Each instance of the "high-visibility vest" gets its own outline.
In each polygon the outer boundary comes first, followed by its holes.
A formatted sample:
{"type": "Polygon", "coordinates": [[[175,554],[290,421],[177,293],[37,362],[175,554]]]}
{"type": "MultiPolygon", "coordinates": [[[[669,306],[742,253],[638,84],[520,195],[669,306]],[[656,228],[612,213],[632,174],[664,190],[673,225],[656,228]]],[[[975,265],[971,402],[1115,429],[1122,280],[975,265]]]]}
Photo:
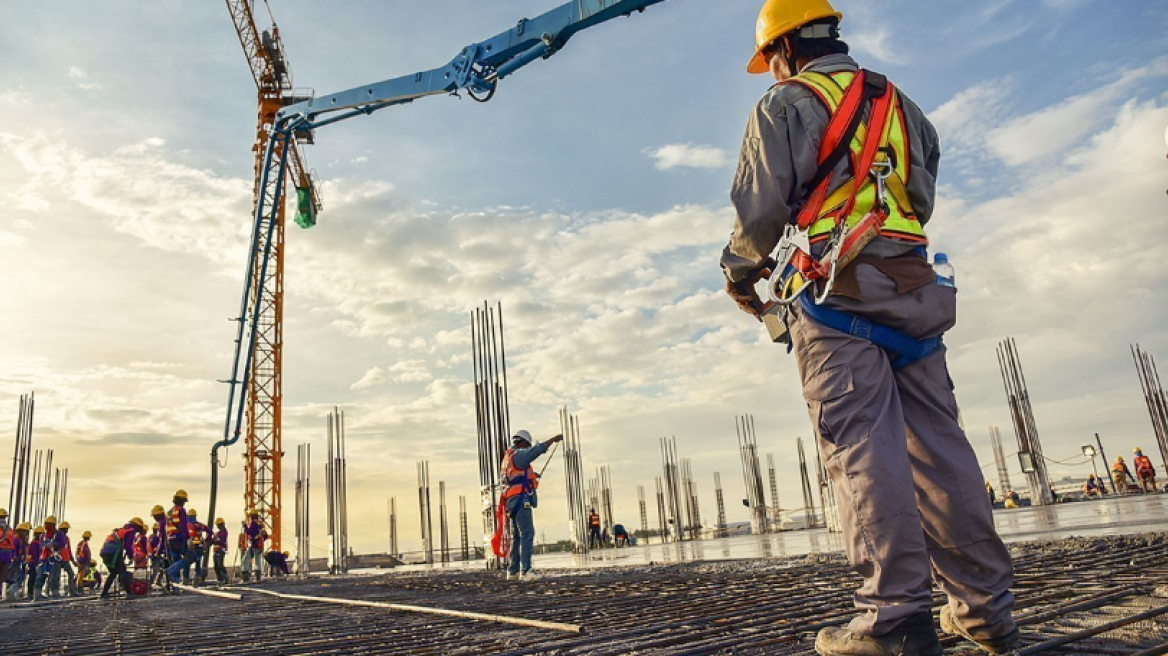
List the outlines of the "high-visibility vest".
{"type": "MultiPolygon", "coordinates": [[[[180,506],[174,506],[168,511],[167,516],[168,520],[166,528],[167,536],[169,540],[179,540],[178,534],[180,530],[180,526],[182,522],[180,515],[180,511],[185,512],[180,506]]],[[[188,531],[189,529],[189,519],[188,521],[188,531]]]]}
{"type": "Polygon", "coordinates": [[[521,494],[530,494],[538,488],[538,476],[532,467],[521,469],[516,467],[514,462],[515,450],[510,448],[504,455],[501,478],[507,485],[501,498],[507,500],[521,494]]]}
{"type": "Polygon", "coordinates": [[[0,551],[12,551],[15,547],[15,539],[16,535],[14,530],[8,527],[0,529],[0,551]]]}
{"type": "Polygon", "coordinates": [[[205,526],[198,522],[188,522],[188,531],[190,538],[191,544],[195,546],[201,546],[204,541],[204,532],[205,526]]]}
{"type": "Polygon", "coordinates": [[[1134,458],[1134,464],[1137,471],[1141,473],[1155,470],[1149,457],[1142,455],[1134,458]]]}
{"type": "Polygon", "coordinates": [[[1124,475],[1128,474],[1128,469],[1125,463],[1117,462],[1112,465],[1111,470],[1113,474],[1119,474],[1124,475]]]}
{"type": "MultiPolygon", "coordinates": [[[[886,180],[888,216],[880,231],[881,236],[917,244],[927,244],[927,237],[913,209],[907,191],[911,161],[911,154],[901,100],[899,94],[889,106],[889,113],[875,162],[890,162],[893,166],[892,175],[886,180]]],[[[857,173],[829,194],[815,218],[807,228],[810,241],[815,242],[826,239],[841,217],[849,228],[856,224],[876,206],[876,187],[868,171],[858,172],[859,185],[856,189],[857,173]],[[855,188],[855,202],[847,217],[840,216],[855,188]]],[[[856,76],[855,72],[845,71],[828,74],[806,71],[786,81],[806,87],[821,101],[832,115],[838,111],[846,90],[856,76]]],[[[855,163],[863,146],[871,117],[861,123],[850,145],[850,162],[855,163]]]]}
{"type": "Polygon", "coordinates": [[[601,520],[599,514],[593,513],[589,515],[589,527],[600,528],[601,524],[601,520]]]}
{"type": "Polygon", "coordinates": [[[63,562],[71,562],[73,561],[70,541],[67,535],[63,534],[64,540],[64,544],[60,550],[60,555],[63,562]]]}

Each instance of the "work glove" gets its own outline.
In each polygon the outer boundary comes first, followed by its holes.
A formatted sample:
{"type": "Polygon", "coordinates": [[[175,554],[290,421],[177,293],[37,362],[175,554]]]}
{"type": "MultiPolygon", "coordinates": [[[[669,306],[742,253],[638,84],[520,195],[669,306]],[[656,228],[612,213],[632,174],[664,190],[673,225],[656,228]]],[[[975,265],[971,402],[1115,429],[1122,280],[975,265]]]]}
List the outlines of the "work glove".
{"type": "Polygon", "coordinates": [[[726,286],[726,292],[735,302],[741,310],[753,316],[761,322],[762,303],[754,287],[762,279],[769,278],[776,263],[773,259],[768,258],[764,263],[741,280],[736,282],[727,279],[726,286]]]}

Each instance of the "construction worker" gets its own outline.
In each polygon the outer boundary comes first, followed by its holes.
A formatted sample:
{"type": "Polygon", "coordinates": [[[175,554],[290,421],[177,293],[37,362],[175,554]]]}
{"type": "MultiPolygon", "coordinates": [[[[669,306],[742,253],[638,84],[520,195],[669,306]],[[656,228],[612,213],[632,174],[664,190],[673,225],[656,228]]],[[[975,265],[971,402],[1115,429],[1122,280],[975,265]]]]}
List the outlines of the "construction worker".
{"type": "Polygon", "coordinates": [[[60,575],[64,572],[69,590],[67,595],[74,598],[78,593],[76,585],[76,573],[73,566],[74,562],[71,540],[68,535],[70,528],[69,522],[65,521],[60,524],[58,532],[60,545],[59,551],[60,557],[56,571],[52,575],[52,586],[59,588],[60,584],[60,575]]]}
{"type": "Polygon", "coordinates": [[[533,509],[537,507],[538,475],[532,466],[534,460],[545,453],[551,445],[563,440],[563,435],[556,435],[545,442],[534,444],[531,434],[525,430],[518,430],[512,438],[511,448],[504,455],[500,481],[505,485],[502,497],[512,539],[507,579],[535,580],[539,577],[532,569],[532,558],[534,543],[533,509]]]}
{"type": "Polygon", "coordinates": [[[614,541],[614,546],[619,547],[623,546],[628,547],[630,544],[630,537],[625,527],[621,524],[615,524],[613,529],[614,541]]]}
{"type": "MultiPolygon", "coordinates": [[[[17,544],[17,532],[8,525],[9,517],[7,510],[0,508],[0,588],[7,586],[13,566],[17,544]]],[[[4,591],[6,597],[7,590],[4,591]]]]}
{"type": "Polygon", "coordinates": [[[1090,474],[1084,487],[1084,493],[1087,498],[1098,498],[1102,496],[1102,492],[1100,486],[1100,481],[1097,480],[1094,474],[1090,474]]]}
{"type": "Polygon", "coordinates": [[[1156,492],[1157,488],[1155,480],[1155,471],[1150,458],[1143,454],[1141,449],[1138,447],[1134,449],[1133,467],[1134,465],[1140,486],[1143,493],[1156,492]]]}
{"type": "Polygon", "coordinates": [[[140,533],[145,531],[145,524],[141,518],[134,517],[121,528],[113,531],[106,538],[100,551],[100,555],[109,572],[100,596],[104,599],[109,597],[110,588],[115,581],[119,581],[124,591],[128,590],[132,576],[126,569],[126,559],[132,554],[136,537],[140,533]]]}
{"type": "Polygon", "coordinates": [[[151,516],[155,522],[148,540],[148,547],[150,555],[151,569],[150,582],[152,586],[164,586],[167,580],[166,572],[168,557],[168,546],[165,537],[168,523],[165,509],[160,505],[155,505],[151,511],[151,516]]]}
{"type": "Polygon", "coordinates": [[[183,570],[185,557],[187,553],[189,534],[189,520],[184,506],[188,501],[188,496],[185,490],[179,488],[173,498],[173,506],[167,514],[166,532],[168,553],[170,558],[170,564],[166,571],[171,582],[176,583],[180,581],[180,576],[183,570]]]}
{"type": "Polygon", "coordinates": [[[215,522],[216,526],[215,532],[211,536],[213,563],[217,579],[220,585],[227,585],[230,581],[225,566],[225,559],[228,549],[228,532],[223,518],[217,518],[215,522]]]}
{"type": "Polygon", "coordinates": [[[82,532],[82,539],[78,544],[76,550],[76,558],[78,566],[78,572],[76,578],[76,587],[79,592],[84,592],[85,587],[84,583],[87,579],[92,580],[90,573],[90,564],[92,561],[92,555],[90,541],[92,534],[89,530],[82,532]]]}
{"type": "Polygon", "coordinates": [[[210,537],[210,531],[208,527],[197,520],[197,512],[194,508],[187,512],[188,519],[189,537],[188,543],[189,547],[184,563],[182,575],[184,583],[188,583],[190,579],[190,568],[193,563],[195,569],[195,582],[201,582],[203,578],[202,562],[206,543],[210,537]]]}
{"type": "Polygon", "coordinates": [[[593,548],[594,541],[599,546],[603,546],[601,531],[601,519],[595,508],[590,508],[588,519],[589,539],[589,549],[593,548]]]}
{"type": "Polygon", "coordinates": [[[1128,493],[1128,479],[1135,483],[1135,480],[1122,457],[1118,456],[1111,467],[1111,474],[1114,487],[1118,494],[1125,495],[1128,493]]]}
{"type": "Polygon", "coordinates": [[[31,525],[27,522],[22,522],[15,528],[16,536],[14,540],[13,556],[8,577],[8,586],[5,592],[4,600],[13,601],[17,598],[17,594],[22,591],[27,574],[26,569],[29,547],[31,525]]]}
{"type": "Polygon", "coordinates": [[[26,598],[31,599],[35,598],[36,584],[39,577],[39,572],[40,562],[43,546],[43,538],[45,531],[44,525],[38,525],[33,532],[33,538],[29,544],[27,557],[25,567],[25,578],[27,587],[26,598]]]}
{"type": "Polygon", "coordinates": [[[60,593],[59,577],[60,573],[61,550],[65,545],[64,538],[57,526],[56,516],[50,515],[44,519],[45,534],[42,538],[40,561],[36,579],[34,600],[42,600],[47,594],[59,599],[60,593]]]}
{"type": "Polygon", "coordinates": [[[242,555],[243,582],[248,582],[254,567],[255,582],[261,582],[261,563],[264,551],[264,542],[269,538],[260,519],[259,511],[252,507],[248,512],[248,521],[243,524],[241,539],[245,541],[246,547],[242,555]]]}
{"type": "Polygon", "coordinates": [[[274,549],[269,551],[264,555],[264,559],[269,568],[269,574],[274,577],[288,576],[289,572],[287,561],[288,557],[288,552],[280,552],[274,549]]]}
{"type": "Polygon", "coordinates": [[[991,483],[987,481],[985,485],[987,493],[991,506],[993,506],[996,502],[996,493],[991,483]]]}
{"type": "Polygon", "coordinates": [[[933,575],[951,602],[941,611],[941,627],[994,654],[1009,651],[1020,639],[1012,617],[1012,563],[994,525],[978,461],[961,427],[939,336],[956,323],[956,290],[950,278],[936,274],[927,260],[924,225],[932,215],[939,150],[937,133],[918,106],[881,75],[860,70],[837,31],[842,15],[826,0],[767,0],[760,13],[749,73],[771,73],[778,81],[756,105],[749,121],[731,195],[738,219],[721,259],[729,296],[744,310],[762,322],[762,305],[753,286],[779,266],[789,304],[773,337],[787,340],[795,353],[804,394],[823,458],[836,487],[848,559],[864,580],[853,599],[860,613],[846,627],[821,629],[815,647],[821,655],[940,655],[942,651],[931,617],[933,575]],[[858,252],[855,227],[875,238],[858,252]],[[857,259],[849,266],[836,267],[837,256],[857,259]],[[769,260],[779,246],[783,263],[769,260]]]}

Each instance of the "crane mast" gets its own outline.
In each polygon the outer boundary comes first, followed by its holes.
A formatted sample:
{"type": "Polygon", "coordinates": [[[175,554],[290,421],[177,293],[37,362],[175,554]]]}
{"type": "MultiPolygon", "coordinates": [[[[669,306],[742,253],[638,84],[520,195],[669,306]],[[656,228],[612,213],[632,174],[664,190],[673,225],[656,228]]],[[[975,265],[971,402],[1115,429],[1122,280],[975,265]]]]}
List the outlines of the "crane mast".
{"type": "MultiPolygon", "coordinates": [[[[287,183],[296,186],[299,205],[297,221],[302,227],[312,227],[320,204],[311,173],[307,170],[300,143],[311,143],[311,131],[297,132],[295,140],[280,141],[274,159],[265,159],[265,151],[275,125],[277,113],[283,106],[303,100],[294,94],[291,76],[278,30],[274,23],[270,32],[258,29],[252,0],[225,0],[257,88],[258,104],[256,137],[253,145],[255,181],[253,191],[253,208],[267,206],[275,209],[276,219],[263,227],[262,239],[271,243],[270,271],[264,276],[259,262],[250,268],[249,301],[259,311],[246,391],[246,416],[244,508],[256,508],[271,538],[272,549],[279,550],[281,545],[282,439],[282,383],[285,216],[285,203],[278,197],[276,188],[284,174],[279,163],[286,159],[287,183]]],[[[265,255],[254,248],[250,256],[257,260],[265,255]]]]}

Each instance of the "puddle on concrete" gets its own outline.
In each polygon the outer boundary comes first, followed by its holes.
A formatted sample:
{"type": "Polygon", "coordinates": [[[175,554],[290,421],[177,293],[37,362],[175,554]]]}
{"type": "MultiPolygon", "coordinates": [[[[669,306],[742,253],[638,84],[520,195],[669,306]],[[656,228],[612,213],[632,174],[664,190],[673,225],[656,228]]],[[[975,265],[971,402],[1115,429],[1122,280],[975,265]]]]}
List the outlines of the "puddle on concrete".
{"type": "MultiPolygon", "coordinates": [[[[586,557],[567,554],[535,554],[534,565],[537,569],[617,566],[736,559],[779,558],[843,550],[842,537],[822,529],[813,529],[758,536],[737,536],[723,539],[663,544],[640,545],[635,547],[594,551],[586,557]]],[[[1103,499],[1063,504],[995,511],[995,524],[1006,543],[1040,539],[1060,539],[1072,536],[1098,536],[1155,531],[1168,531],[1168,495],[1157,494],[1148,496],[1111,497],[1103,499]]],[[[430,569],[482,568],[482,561],[431,566],[419,565],[396,568],[400,571],[422,571],[430,569]]]]}

